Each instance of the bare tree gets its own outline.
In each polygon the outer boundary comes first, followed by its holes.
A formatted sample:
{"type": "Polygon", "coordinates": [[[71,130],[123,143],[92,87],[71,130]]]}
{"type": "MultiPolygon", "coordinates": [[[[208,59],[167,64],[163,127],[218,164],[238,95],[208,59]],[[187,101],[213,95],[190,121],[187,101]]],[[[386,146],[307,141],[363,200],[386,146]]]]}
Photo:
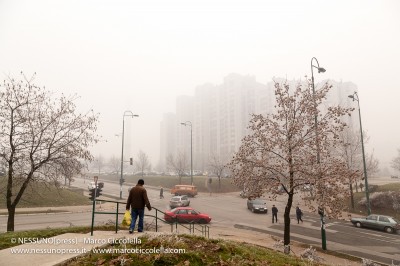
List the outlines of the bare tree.
{"type": "MultiPolygon", "coordinates": [[[[74,158],[64,158],[66,159],[62,160],[53,166],[49,165],[51,167],[47,167],[46,171],[47,173],[55,171],[56,172],[52,174],[56,179],[56,180],[60,177],[64,177],[64,185],[67,186],[67,181],[69,187],[72,181],[74,181],[73,177],[82,173],[82,171],[85,167],[78,159],[74,158]]],[[[46,176],[45,171],[40,171],[43,172],[41,176],[46,176]]],[[[49,176],[49,179],[51,179],[51,176],[49,176]]]]}
{"type": "Polygon", "coordinates": [[[179,182],[179,184],[182,184],[182,177],[185,173],[185,172],[189,167],[188,159],[187,158],[186,154],[182,152],[178,152],[176,158],[171,154],[168,155],[166,159],[167,168],[168,168],[174,171],[178,174],[179,182]]]}
{"type": "Polygon", "coordinates": [[[313,211],[317,210],[315,203],[333,217],[338,217],[345,206],[349,191],[345,185],[349,174],[345,162],[340,158],[332,155],[335,146],[340,143],[338,135],[346,126],[339,117],[350,114],[350,110],[339,106],[329,106],[322,111],[320,105],[331,87],[327,83],[313,95],[310,82],[305,88],[300,84],[290,91],[288,83],[275,83],[276,107],[275,113],[266,115],[253,115],[249,125],[250,133],[242,139],[242,144],[229,165],[233,175],[233,181],[240,188],[245,184],[253,196],[259,196],[266,192],[274,200],[279,192],[278,187],[282,187],[287,196],[287,200],[284,215],[284,243],[286,253],[290,250],[290,215],[294,193],[299,193],[307,206],[313,211]],[[314,187],[314,197],[310,198],[308,194],[300,188],[307,184],[314,187]],[[321,157],[317,164],[317,153],[321,157]],[[318,116],[317,125],[314,117],[318,116]]]}
{"type": "Polygon", "coordinates": [[[223,162],[221,158],[214,154],[212,154],[210,158],[209,165],[209,167],[212,173],[216,175],[218,178],[218,191],[222,190],[221,189],[221,178],[224,171],[227,166],[226,163],[223,162]]]}
{"type": "Polygon", "coordinates": [[[89,170],[88,166],[89,162],[88,160],[80,160],[82,168],[80,170],[80,177],[84,179],[84,184],[86,181],[86,180],[89,176],[89,170]]]}
{"type": "Polygon", "coordinates": [[[111,168],[113,172],[115,172],[118,176],[118,174],[120,170],[121,165],[121,161],[120,158],[118,158],[114,156],[113,156],[109,159],[108,164],[111,168]]]}
{"type": "Polygon", "coordinates": [[[8,212],[7,231],[14,231],[15,209],[30,182],[38,180],[49,180],[51,171],[64,166],[69,167],[65,162],[73,162],[72,167],[76,167],[76,159],[91,160],[92,156],[88,149],[92,144],[98,141],[95,131],[97,126],[98,116],[91,111],[85,114],[77,114],[74,102],[77,96],[67,97],[63,95],[58,99],[53,98],[51,93],[42,88],[35,85],[22,74],[22,79],[18,81],[8,77],[0,87],[0,158],[6,162],[8,170],[7,175],[7,183],[6,200],[8,212]],[[48,172],[43,169],[54,169],[48,172]]]}
{"type": "MultiPolygon", "coordinates": [[[[336,150],[339,156],[341,156],[346,163],[348,170],[354,174],[348,176],[348,182],[352,209],[354,210],[355,207],[353,189],[353,184],[355,184],[356,191],[358,192],[358,181],[362,179],[363,171],[360,134],[351,130],[350,128],[346,128],[345,130],[339,133],[339,137],[341,141],[341,145],[337,145],[336,150]]],[[[365,133],[365,142],[369,139],[365,133]]]]}
{"type": "Polygon", "coordinates": [[[99,155],[95,157],[92,163],[92,166],[96,169],[96,173],[97,172],[99,176],[101,172],[101,171],[105,165],[105,160],[103,156],[101,155],[99,155]]]}
{"type": "MultiPolygon", "coordinates": [[[[361,142],[361,136],[360,131],[355,132],[347,128],[340,134],[343,141],[343,145],[349,147],[349,152],[346,159],[354,169],[358,169],[363,173],[363,164],[361,142]],[[344,134],[348,137],[343,137],[344,134]]],[[[379,172],[379,160],[374,157],[374,151],[370,154],[366,153],[366,163],[368,176],[372,176],[378,172],[379,172]]],[[[363,141],[365,145],[369,143],[370,139],[367,132],[363,130],[363,141]]]]}
{"type": "MultiPolygon", "coordinates": [[[[353,183],[355,186],[356,192],[358,192],[358,183],[364,179],[364,171],[362,154],[361,141],[361,136],[360,132],[353,131],[349,128],[347,128],[338,135],[342,143],[336,147],[339,156],[341,156],[345,161],[348,168],[350,172],[353,172],[353,174],[349,176],[349,180],[348,180],[350,195],[352,210],[355,207],[353,191],[353,183]]],[[[374,156],[372,152],[371,155],[366,154],[366,158],[367,172],[368,176],[372,176],[379,171],[379,162],[374,156]]],[[[363,132],[364,144],[368,143],[370,138],[367,134],[367,132],[363,132]]]]}
{"type": "Polygon", "coordinates": [[[374,157],[374,152],[370,153],[372,154],[366,154],[366,158],[367,170],[368,176],[374,177],[376,173],[377,174],[380,170],[379,167],[379,161],[378,159],[374,157]]]}
{"type": "Polygon", "coordinates": [[[147,170],[151,170],[151,164],[146,153],[145,153],[141,150],[140,150],[137,155],[137,157],[134,161],[134,165],[135,171],[137,171],[141,172],[141,176],[143,177],[144,175],[144,171],[147,170]]]}
{"type": "Polygon", "coordinates": [[[396,156],[391,162],[391,167],[396,170],[399,171],[400,171],[400,149],[397,150],[398,152],[397,158],[396,156]]]}

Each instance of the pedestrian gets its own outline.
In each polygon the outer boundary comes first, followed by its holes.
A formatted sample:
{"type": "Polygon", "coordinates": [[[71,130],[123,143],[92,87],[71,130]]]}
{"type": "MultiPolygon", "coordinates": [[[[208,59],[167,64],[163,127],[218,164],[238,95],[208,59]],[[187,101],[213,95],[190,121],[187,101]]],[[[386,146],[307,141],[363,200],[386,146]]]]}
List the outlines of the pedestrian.
{"type": "Polygon", "coordinates": [[[163,193],[163,188],[161,185],[160,192],[160,199],[164,198],[163,193]]]}
{"type": "Polygon", "coordinates": [[[274,205],[273,204],[272,211],[272,223],[274,223],[274,217],[275,219],[276,224],[277,222],[277,216],[278,210],[276,206],[274,205]]]}
{"type": "Polygon", "coordinates": [[[137,218],[139,216],[138,227],[138,232],[143,232],[144,209],[145,205],[150,212],[152,209],[148,198],[146,189],[143,187],[144,183],[144,179],[139,179],[137,185],[130,190],[129,195],[127,200],[126,209],[127,210],[131,209],[131,215],[132,219],[131,224],[129,229],[129,233],[132,234],[134,230],[137,218]]]}
{"type": "Polygon", "coordinates": [[[296,208],[296,216],[298,224],[299,224],[300,220],[303,224],[302,215],[303,215],[302,211],[299,207],[298,205],[296,208]]]}

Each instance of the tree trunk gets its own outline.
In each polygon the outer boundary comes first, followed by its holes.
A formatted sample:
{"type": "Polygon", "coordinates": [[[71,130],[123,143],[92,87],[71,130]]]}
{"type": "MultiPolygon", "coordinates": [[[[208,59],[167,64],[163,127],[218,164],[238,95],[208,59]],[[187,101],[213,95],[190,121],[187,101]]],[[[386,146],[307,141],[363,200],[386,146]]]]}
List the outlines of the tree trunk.
{"type": "Polygon", "coordinates": [[[350,194],[351,202],[352,210],[356,209],[355,208],[354,203],[354,198],[352,184],[350,181],[350,194]]]}
{"type": "Polygon", "coordinates": [[[7,231],[14,231],[14,227],[15,211],[16,205],[13,204],[12,199],[13,178],[12,174],[13,172],[13,165],[9,162],[8,168],[9,167],[7,184],[6,199],[6,203],[8,211],[7,231]]]}
{"type": "Polygon", "coordinates": [[[218,188],[218,192],[221,192],[221,178],[219,175],[218,180],[219,181],[218,188]]]}
{"type": "MultiPolygon", "coordinates": [[[[290,211],[292,206],[293,198],[293,193],[289,193],[288,195],[288,199],[287,204],[285,208],[284,217],[284,245],[287,246],[291,245],[290,244],[290,211]]],[[[290,247],[287,248],[285,247],[285,253],[289,253],[290,251],[290,247]]]]}
{"type": "Polygon", "coordinates": [[[32,177],[33,173],[33,171],[30,172],[20,188],[13,201],[12,200],[12,196],[13,196],[12,192],[13,186],[13,178],[12,174],[13,170],[12,164],[9,164],[9,171],[7,187],[6,198],[8,212],[7,231],[14,231],[14,227],[15,213],[16,207],[20,200],[32,177]]]}
{"type": "Polygon", "coordinates": [[[8,208],[8,213],[7,228],[7,232],[14,231],[14,227],[15,213],[15,208],[16,210],[15,206],[10,206],[12,207],[8,208]]]}

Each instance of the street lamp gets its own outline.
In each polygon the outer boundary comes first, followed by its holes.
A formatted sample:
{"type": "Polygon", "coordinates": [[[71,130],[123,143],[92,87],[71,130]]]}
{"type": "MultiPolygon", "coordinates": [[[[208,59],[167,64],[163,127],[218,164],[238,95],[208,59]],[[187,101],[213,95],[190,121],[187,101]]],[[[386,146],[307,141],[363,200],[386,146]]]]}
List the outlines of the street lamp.
{"type": "MultiPolygon", "coordinates": [[[[318,73],[324,73],[326,70],[323,68],[319,66],[318,60],[314,57],[311,60],[311,64],[312,82],[312,87],[314,99],[314,104],[315,108],[317,108],[315,100],[315,88],[313,72],[313,68],[316,68],[318,71],[318,73]],[[313,60],[315,60],[317,64],[317,66],[313,65],[313,60]]],[[[320,161],[319,144],[319,143],[317,139],[318,135],[317,124],[317,113],[315,113],[314,118],[315,124],[314,124],[316,136],[317,156],[317,162],[319,165],[320,161]]]]}
{"type": "Polygon", "coordinates": [[[123,165],[124,159],[123,161],[124,151],[124,118],[127,116],[134,118],[132,117],[139,117],[139,115],[134,114],[130,111],[125,111],[123,115],[123,120],[122,137],[122,144],[121,161],[121,166],[120,183],[120,199],[122,199],[122,195],[123,183],[124,182],[123,177],[123,165]]]}
{"type": "Polygon", "coordinates": [[[360,128],[361,139],[362,149],[363,165],[364,171],[365,191],[366,195],[367,207],[368,216],[369,215],[371,214],[371,210],[369,196],[368,181],[367,174],[366,163],[364,147],[363,135],[361,115],[359,99],[357,92],[354,92],[353,95],[349,95],[348,97],[352,99],[357,101],[358,103],[359,118],[360,128]]]}
{"type": "Polygon", "coordinates": [[[193,147],[192,143],[193,145],[192,139],[193,141],[192,134],[192,123],[190,121],[187,121],[183,123],[182,121],[181,125],[188,126],[190,126],[191,134],[191,185],[193,185],[193,147]]]}
{"type": "MultiPolygon", "coordinates": [[[[314,56],[311,60],[311,67],[312,79],[311,77],[314,102],[314,106],[316,110],[317,108],[315,100],[315,88],[314,81],[313,70],[315,67],[318,71],[318,73],[324,73],[326,70],[320,66],[318,61],[314,56]],[[314,59],[317,65],[317,66],[313,65],[313,64],[314,59]]],[[[321,224],[321,231],[322,249],[326,251],[326,234],[325,229],[324,212],[323,208],[318,207],[318,212],[320,216],[321,224]]],[[[318,113],[315,113],[314,118],[314,125],[316,138],[317,158],[317,163],[319,166],[320,162],[320,154],[318,138],[317,114],[318,113]]]]}

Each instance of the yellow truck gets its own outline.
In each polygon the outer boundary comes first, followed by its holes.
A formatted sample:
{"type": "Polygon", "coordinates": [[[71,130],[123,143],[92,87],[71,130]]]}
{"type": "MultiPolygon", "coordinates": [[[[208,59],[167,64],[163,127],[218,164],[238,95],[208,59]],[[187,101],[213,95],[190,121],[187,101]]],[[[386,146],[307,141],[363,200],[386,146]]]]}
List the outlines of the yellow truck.
{"type": "Polygon", "coordinates": [[[177,196],[183,195],[187,195],[188,196],[193,197],[197,195],[197,190],[196,186],[188,185],[175,185],[171,190],[171,194],[173,194],[177,196]]]}

